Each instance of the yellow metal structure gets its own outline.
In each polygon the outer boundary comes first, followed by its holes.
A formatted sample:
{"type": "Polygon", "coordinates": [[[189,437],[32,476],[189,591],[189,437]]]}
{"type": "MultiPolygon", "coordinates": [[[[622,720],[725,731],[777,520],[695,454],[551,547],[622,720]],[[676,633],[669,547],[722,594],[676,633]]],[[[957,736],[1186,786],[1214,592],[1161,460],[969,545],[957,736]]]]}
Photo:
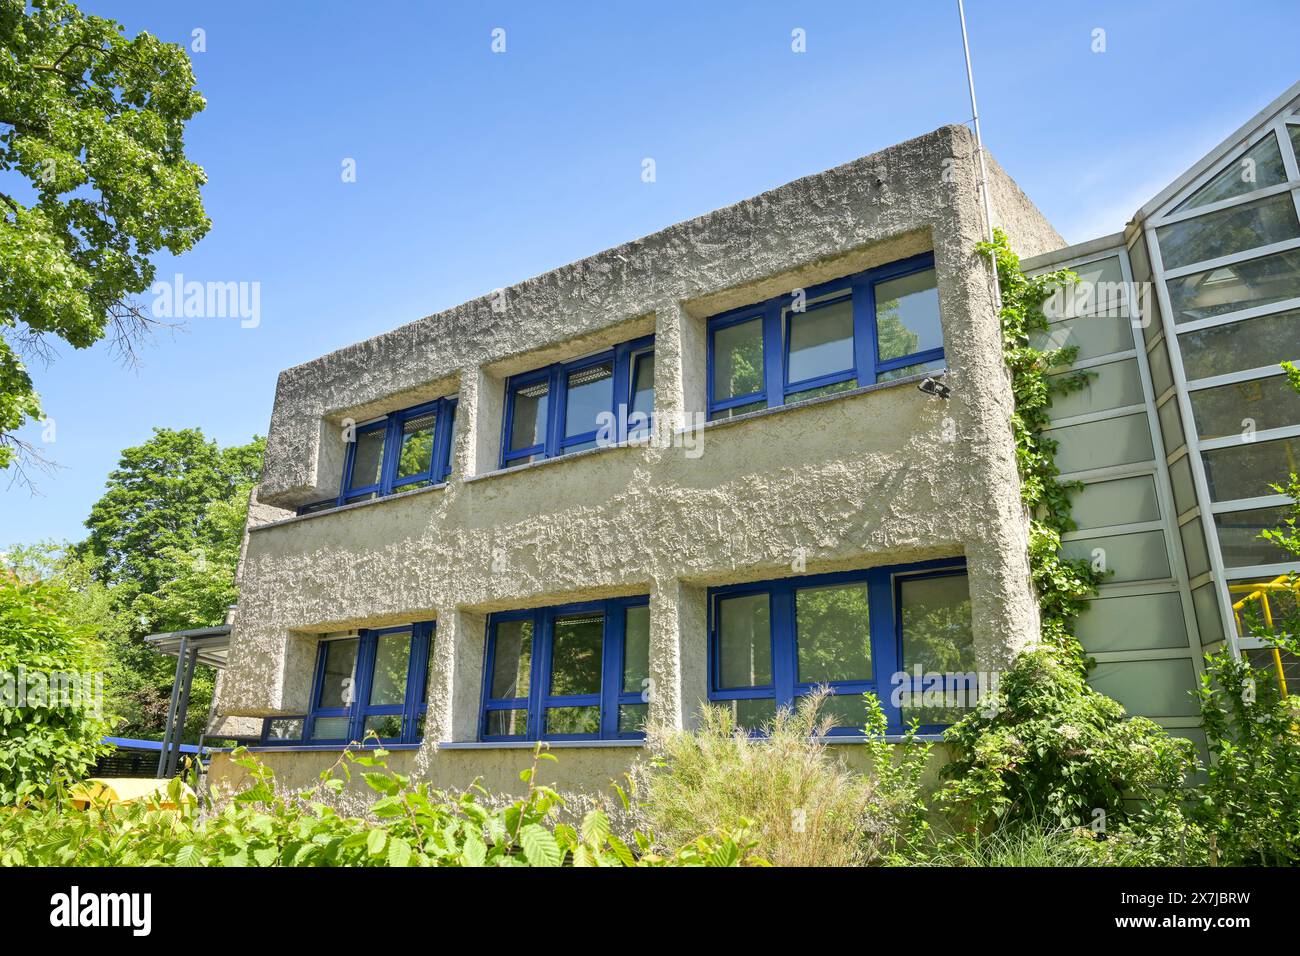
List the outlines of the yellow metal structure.
{"type": "MultiPolygon", "coordinates": [[[[149,801],[164,809],[177,809],[167,792],[170,781],[156,778],[91,778],[76,786],[71,793],[71,800],[76,809],[85,809],[92,805],[141,802],[149,801]]],[[[183,784],[183,794],[192,795],[192,790],[183,784]]]]}
{"type": "MultiPolygon", "coordinates": [[[[1271,633],[1274,629],[1274,600],[1279,593],[1291,592],[1300,600],[1300,578],[1292,579],[1291,575],[1281,575],[1268,582],[1229,584],[1229,591],[1234,597],[1239,594],[1244,595],[1232,605],[1236,625],[1239,634],[1246,634],[1243,613],[1252,602],[1256,604],[1263,622],[1271,633]]],[[[1272,656],[1280,690],[1283,697],[1288,696],[1288,688],[1284,674],[1281,653],[1277,647],[1272,647],[1272,656]]]]}

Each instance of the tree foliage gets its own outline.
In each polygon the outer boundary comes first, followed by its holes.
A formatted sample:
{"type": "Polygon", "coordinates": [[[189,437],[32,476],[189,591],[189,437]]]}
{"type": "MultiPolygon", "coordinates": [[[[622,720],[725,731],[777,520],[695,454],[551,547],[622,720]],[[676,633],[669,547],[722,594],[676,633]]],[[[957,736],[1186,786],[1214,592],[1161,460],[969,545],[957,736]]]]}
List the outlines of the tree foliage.
{"type": "Polygon", "coordinates": [[[51,337],[77,348],[89,347],[111,330],[125,348],[150,321],[131,298],[148,290],[154,279],[153,255],[164,249],[175,255],[190,249],[210,228],[198,191],[206,179],[201,168],[185,158],[184,125],[204,107],[185,50],[144,33],[128,39],[115,21],[85,15],[67,0],[0,0],[0,469],[12,464],[17,446],[12,434],[24,421],[40,417],[40,403],[21,357],[24,352],[47,354],[51,337]]]}

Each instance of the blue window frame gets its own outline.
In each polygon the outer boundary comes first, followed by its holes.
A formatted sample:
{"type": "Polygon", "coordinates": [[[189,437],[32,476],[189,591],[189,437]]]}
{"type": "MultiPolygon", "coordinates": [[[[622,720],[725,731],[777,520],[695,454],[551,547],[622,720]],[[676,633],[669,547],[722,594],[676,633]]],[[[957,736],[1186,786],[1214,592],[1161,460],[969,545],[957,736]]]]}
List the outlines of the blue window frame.
{"type": "MultiPolygon", "coordinates": [[[[861,694],[872,692],[881,700],[890,733],[901,733],[904,723],[916,718],[926,730],[952,723],[953,708],[919,706],[927,700],[919,696],[913,708],[905,694],[964,691],[975,665],[964,559],[956,559],[854,572],[804,576],[714,588],[709,591],[709,700],[731,707],[738,725],[755,730],[781,707],[790,707],[816,687],[826,686],[831,694],[822,713],[836,719],[835,734],[860,734],[865,713],[861,694]]],[[[960,703],[968,706],[971,698],[962,696],[960,703]]]]}
{"type": "Polygon", "coordinates": [[[782,405],[941,367],[944,357],[933,255],[927,253],[803,290],[714,316],[708,320],[708,412],[711,419],[782,405]]]}
{"type": "Polygon", "coordinates": [[[491,614],[488,624],[479,737],[485,741],[525,740],[640,739],[649,701],[649,614],[648,595],[491,614]]]}
{"type": "Polygon", "coordinates": [[[417,744],[422,737],[427,707],[429,655],[436,623],[424,622],[416,624],[360,631],[357,636],[326,639],[320,642],[309,711],[306,715],[268,718],[264,721],[262,742],[267,745],[282,744],[343,745],[362,740],[373,731],[384,744],[417,744]]]}
{"type": "Polygon", "coordinates": [[[551,458],[593,447],[618,444],[649,435],[652,425],[654,378],[653,336],[647,336],[572,362],[556,364],[511,377],[506,384],[506,409],[503,425],[501,467],[551,458]]]}
{"type": "Polygon", "coordinates": [[[456,397],[449,397],[391,413],[383,418],[357,426],[348,446],[338,498],[308,504],[298,509],[299,515],[325,510],[346,504],[386,496],[393,493],[445,482],[451,470],[451,449],[457,403],[456,397]]]}

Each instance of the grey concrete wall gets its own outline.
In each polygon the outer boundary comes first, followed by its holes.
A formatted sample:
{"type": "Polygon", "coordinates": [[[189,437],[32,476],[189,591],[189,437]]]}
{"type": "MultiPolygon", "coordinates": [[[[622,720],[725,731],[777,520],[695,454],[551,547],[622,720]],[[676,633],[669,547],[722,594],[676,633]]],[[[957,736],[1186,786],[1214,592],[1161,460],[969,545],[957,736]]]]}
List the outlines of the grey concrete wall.
{"type": "MultiPolygon", "coordinates": [[[[456,391],[460,418],[451,480],[444,486],[250,529],[231,657],[219,704],[223,714],[299,713],[306,708],[317,633],[437,618],[427,750],[415,764],[434,774],[434,741],[473,739],[478,710],[485,615],[491,611],[618,595],[650,593],[656,716],[674,725],[689,724],[705,692],[705,590],[711,585],[789,575],[801,556],[809,573],[967,555],[978,656],[986,669],[1000,668],[1038,633],[1009,421],[1011,400],[986,266],[972,250],[984,233],[971,137],[965,127],[951,126],[579,262],[284,372],[277,392],[259,501],[285,509],[337,493],[343,448],[339,426],[456,391]],[[934,252],[953,398],[929,399],[909,380],[703,429],[700,457],[666,439],[648,447],[608,448],[497,473],[504,378],[653,331],[657,337],[656,414],[675,421],[705,410],[705,320],[709,315],[925,251],[934,252]]],[[[994,167],[1013,238],[1025,248],[1049,246],[1060,238],[994,167]]],[[[466,751],[455,761],[488,763],[490,751],[466,751]]]]}

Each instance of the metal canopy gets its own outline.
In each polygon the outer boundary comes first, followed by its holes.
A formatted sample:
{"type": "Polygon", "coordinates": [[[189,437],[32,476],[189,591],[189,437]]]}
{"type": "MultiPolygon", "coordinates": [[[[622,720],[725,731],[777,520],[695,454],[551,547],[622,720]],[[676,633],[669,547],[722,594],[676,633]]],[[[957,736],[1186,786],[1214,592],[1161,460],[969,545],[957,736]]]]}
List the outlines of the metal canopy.
{"type": "MultiPolygon", "coordinates": [[[[172,776],[177,772],[181,750],[181,740],[188,709],[195,666],[200,662],[219,669],[225,669],[230,641],[231,625],[225,625],[149,635],[145,639],[157,652],[177,657],[177,666],[156,775],[161,778],[172,776]]],[[[200,735],[198,750],[202,754],[203,740],[200,735]]]]}

